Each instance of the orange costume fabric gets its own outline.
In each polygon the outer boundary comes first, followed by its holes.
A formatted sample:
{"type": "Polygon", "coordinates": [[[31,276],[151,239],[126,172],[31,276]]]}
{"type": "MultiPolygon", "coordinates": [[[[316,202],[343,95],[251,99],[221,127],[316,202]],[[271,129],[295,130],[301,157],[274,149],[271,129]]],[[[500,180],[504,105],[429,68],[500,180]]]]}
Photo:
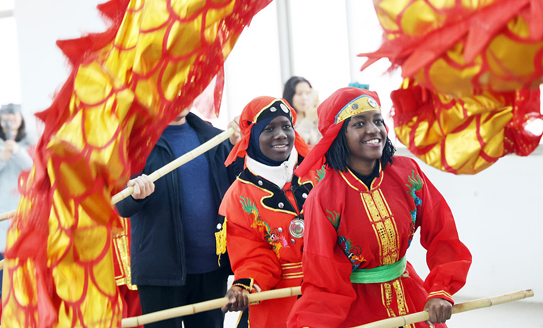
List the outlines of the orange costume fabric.
{"type": "MultiPolygon", "coordinates": [[[[264,178],[254,175],[247,168],[236,180],[226,194],[218,212],[225,217],[225,229],[227,233],[227,248],[235,280],[251,291],[261,291],[300,286],[303,278],[302,267],[302,256],[303,238],[293,232],[293,221],[303,215],[302,206],[309,193],[320,178],[316,171],[311,171],[305,176],[300,178],[293,176],[292,183],[288,183],[281,189],[264,178]],[[256,284],[259,289],[254,289],[256,284]]],[[[259,304],[249,306],[249,319],[250,327],[286,327],[286,319],[297,297],[293,297],[263,301],[259,304]]]]}
{"type": "MultiPolygon", "coordinates": [[[[437,297],[453,302],[451,296],[464,285],[471,262],[471,254],[459,240],[451,211],[444,199],[412,159],[395,155],[393,164],[382,169],[369,188],[350,171],[342,172],[327,169],[325,178],[314,189],[305,203],[306,231],[304,241],[302,297],[296,302],[289,318],[288,327],[352,327],[391,317],[422,311],[427,299],[437,297]],[[416,229],[420,229],[421,244],[427,251],[427,263],[431,271],[424,282],[409,263],[401,276],[393,280],[376,283],[351,283],[351,274],[358,269],[369,269],[395,264],[405,256],[416,229]]],[[[405,327],[429,327],[424,322],[405,327]]],[[[435,327],[446,327],[443,323],[435,327]]]]}
{"type": "Polygon", "coordinates": [[[37,115],[44,123],[44,132],[37,146],[33,169],[20,183],[22,197],[13,222],[8,233],[2,302],[3,306],[2,327],[120,327],[122,314],[120,296],[116,286],[113,260],[112,235],[121,229],[120,218],[111,203],[111,196],[124,187],[130,176],[143,168],[145,160],[165,127],[200,94],[213,78],[222,71],[224,62],[244,28],[258,11],[268,4],[270,0],[114,0],[98,6],[102,13],[112,24],[105,33],[87,35],[79,39],[56,42],[73,65],[73,71],[49,109],[37,115]]]}
{"type": "Polygon", "coordinates": [[[543,0],[490,0],[486,1],[376,0],[374,5],[387,39],[377,51],[359,55],[370,58],[361,69],[384,57],[389,58],[395,67],[400,66],[405,80],[397,95],[392,97],[395,109],[395,130],[398,137],[415,155],[436,168],[456,174],[475,174],[490,166],[501,157],[511,153],[524,156],[530,154],[540,142],[541,134],[533,134],[525,127],[534,120],[542,118],[539,106],[539,86],[543,81],[543,12],[543,0]],[[411,98],[420,106],[406,109],[400,98],[411,98]]]}

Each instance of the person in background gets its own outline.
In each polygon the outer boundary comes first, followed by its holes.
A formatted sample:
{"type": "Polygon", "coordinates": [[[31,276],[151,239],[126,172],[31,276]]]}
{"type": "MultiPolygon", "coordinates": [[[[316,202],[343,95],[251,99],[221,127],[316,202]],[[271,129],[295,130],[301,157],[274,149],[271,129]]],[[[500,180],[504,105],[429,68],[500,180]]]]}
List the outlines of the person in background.
{"type": "MultiPolygon", "coordinates": [[[[33,143],[27,136],[25,122],[21,112],[21,106],[16,104],[9,104],[0,106],[0,208],[0,213],[10,212],[16,210],[19,202],[20,195],[18,191],[18,179],[19,175],[22,171],[31,170],[33,163],[32,158],[29,152],[33,143]]],[[[3,259],[6,242],[6,236],[11,220],[8,220],[0,222],[0,259],[3,259]]],[[[1,294],[2,275],[0,275],[0,296],[1,294]]]]}
{"type": "MultiPolygon", "coordinates": [[[[31,170],[32,166],[32,158],[29,152],[32,142],[27,135],[26,130],[25,122],[21,112],[21,105],[9,104],[0,106],[0,123],[1,127],[0,132],[0,213],[10,212],[16,209],[19,201],[20,195],[18,191],[18,178],[21,171],[31,170]]],[[[9,222],[0,222],[0,253],[4,252],[6,242],[5,238],[9,222]]]]}
{"type": "Polygon", "coordinates": [[[303,140],[293,129],[296,119],[296,113],[285,100],[271,97],[257,97],[244,108],[240,118],[240,127],[243,137],[229,155],[226,166],[237,158],[244,158],[246,167],[229,189],[220,206],[219,213],[225,217],[222,228],[217,234],[217,253],[228,251],[235,279],[227,294],[230,302],[223,307],[223,311],[244,311],[238,322],[238,327],[248,327],[257,328],[264,327],[277,328],[286,327],[286,319],[297,297],[293,297],[264,301],[259,304],[248,304],[248,293],[300,286],[303,276],[301,265],[304,229],[303,204],[316,183],[323,177],[313,169],[303,176],[293,175],[293,170],[303,160],[309,149],[303,140]],[[248,316],[245,310],[249,306],[248,316]]]}
{"type": "Polygon", "coordinates": [[[309,81],[303,77],[293,76],[285,83],[283,94],[283,98],[295,109],[298,119],[294,129],[299,133],[307,144],[313,147],[322,137],[318,129],[318,121],[316,109],[318,105],[318,98],[309,81]]]}
{"type": "MultiPolygon", "coordinates": [[[[222,297],[226,293],[228,276],[231,272],[227,257],[223,257],[220,264],[216,253],[215,230],[219,220],[218,209],[222,198],[242,167],[234,163],[228,169],[223,164],[239,135],[235,135],[204,154],[181,166],[153,183],[148,175],[175,159],[199,146],[222,132],[199,118],[187,108],[166,128],[148,157],[141,175],[127,183],[135,188],[133,194],[116,205],[121,216],[130,218],[131,232],[131,285],[137,285],[143,314],[222,297]]],[[[218,309],[184,317],[176,318],[145,325],[146,328],[183,328],[212,328],[223,327],[224,314],[218,309]]],[[[237,124],[233,121],[229,124],[235,128],[237,124]]]]}
{"type": "Polygon", "coordinates": [[[335,92],[319,106],[319,128],[324,138],[315,146],[295,173],[301,175],[325,157],[326,162],[326,175],[309,196],[305,204],[306,232],[304,240],[302,297],[295,303],[287,327],[353,327],[388,318],[425,310],[429,311],[429,321],[408,326],[417,328],[446,327],[443,323],[451,316],[453,300],[451,296],[463,286],[472,260],[469,250],[459,239],[452,213],[444,198],[412,159],[394,155],[395,150],[388,136],[377,93],[359,88],[343,88],[335,92]],[[430,272],[423,282],[405,256],[417,229],[420,230],[421,245],[427,250],[426,259],[430,272]]]}

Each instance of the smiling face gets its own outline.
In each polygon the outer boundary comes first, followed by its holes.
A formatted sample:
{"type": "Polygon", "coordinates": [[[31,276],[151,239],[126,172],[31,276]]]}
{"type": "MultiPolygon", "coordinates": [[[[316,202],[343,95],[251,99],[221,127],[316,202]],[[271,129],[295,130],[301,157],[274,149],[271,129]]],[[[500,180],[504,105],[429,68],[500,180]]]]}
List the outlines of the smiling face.
{"type": "Polygon", "coordinates": [[[281,162],[287,160],[293,148],[295,137],[295,132],[289,119],[284,116],[278,116],[271,121],[263,130],[259,137],[259,145],[262,152],[265,156],[274,161],[281,162]]]}
{"type": "Polygon", "coordinates": [[[377,111],[368,111],[352,116],[348,126],[345,135],[350,152],[348,159],[349,166],[362,175],[370,175],[377,160],[381,158],[387,138],[387,133],[381,112],[377,111]]]}

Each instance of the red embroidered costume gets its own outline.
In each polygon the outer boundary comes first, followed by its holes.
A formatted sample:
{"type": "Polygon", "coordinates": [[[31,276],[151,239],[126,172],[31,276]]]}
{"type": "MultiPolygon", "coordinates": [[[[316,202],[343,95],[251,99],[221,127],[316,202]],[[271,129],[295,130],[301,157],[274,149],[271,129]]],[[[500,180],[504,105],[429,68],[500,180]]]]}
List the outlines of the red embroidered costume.
{"type": "MultiPolygon", "coordinates": [[[[224,241],[225,237],[231,265],[235,275],[234,285],[242,287],[252,292],[299,286],[303,277],[301,265],[303,238],[303,225],[302,206],[310,191],[320,178],[319,173],[313,170],[301,177],[292,176],[292,171],[308,152],[308,148],[298,134],[289,158],[279,166],[272,168],[244,155],[249,143],[252,126],[274,112],[288,110],[292,123],[296,123],[296,114],[284,100],[267,97],[259,97],[248,104],[241,115],[240,126],[243,137],[231,153],[227,164],[238,156],[245,157],[246,168],[232,185],[224,197],[218,212],[226,218],[221,231],[217,233],[218,253],[225,253],[224,241]],[[289,166],[291,171],[282,176],[289,166]]],[[[286,319],[297,297],[291,297],[265,301],[249,306],[249,317],[250,327],[286,327],[286,319]]],[[[247,320],[241,319],[240,326],[244,325],[247,320]]]]}
{"type": "MultiPolygon", "coordinates": [[[[379,161],[374,170],[375,176],[369,189],[348,167],[345,173],[327,168],[325,177],[310,195],[305,204],[306,231],[304,241],[302,297],[295,304],[288,322],[288,327],[352,327],[391,317],[421,311],[429,298],[440,298],[453,302],[451,296],[463,286],[471,261],[471,256],[467,248],[459,241],[452,213],[444,199],[412,159],[395,155],[392,165],[388,164],[382,169],[379,161]],[[406,253],[416,229],[420,229],[421,244],[427,251],[427,262],[431,272],[424,282],[405,258],[406,253]],[[387,276],[391,271],[397,271],[396,276],[387,276]],[[357,273],[373,275],[361,277],[357,273]]],[[[335,93],[319,107],[319,118],[326,127],[320,130],[324,136],[322,146],[316,146],[296,172],[303,172],[311,165],[311,161],[322,156],[338,134],[342,112],[354,97],[344,100],[335,93]]],[[[429,327],[424,322],[408,327],[429,327]]],[[[435,327],[446,327],[443,323],[435,327]]]]}

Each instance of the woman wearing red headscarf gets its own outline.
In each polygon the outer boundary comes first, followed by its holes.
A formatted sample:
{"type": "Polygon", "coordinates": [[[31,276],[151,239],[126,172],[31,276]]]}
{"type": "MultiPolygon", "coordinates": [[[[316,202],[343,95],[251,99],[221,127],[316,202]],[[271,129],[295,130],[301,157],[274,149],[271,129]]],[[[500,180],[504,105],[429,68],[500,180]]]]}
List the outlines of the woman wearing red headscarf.
{"type": "Polygon", "coordinates": [[[379,98],[375,92],[354,88],[345,88],[337,91],[319,106],[319,129],[324,136],[294,173],[302,175],[318,160],[326,158],[326,176],[312,192],[305,204],[306,230],[304,240],[302,297],[295,304],[288,321],[288,327],[352,327],[391,317],[403,315],[427,309],[431,317],[428,323],[419,323],[408,326],[420,328],[437,323],[436,327],[445,327],[443,323],[450,317],[453,302],[451,295],[463,287],[471,261],[471,254],[459,240],[451,211],[442,196],[412,159],[393,155],[395,150],[387,135],[387,130],[381,112],[379,98]],[[420,278],[405,257],[416,229],[420,229],[421,245],[427,249],[427,262],[431,272],[424,281],[420,278]]]}
{"type": "MultiPolygon", "coordinates": [[[[258,97],[250,102],[244,109],[239,122],[242,138],[231,152],[225,164],[229,165],[238,157],[244,157],[246,168],[228,190],[218,212],[226,218],[216,234],[217,238],[218,254],[224,254],[227,248],[235,280],[227,295],[231,301],[223,307],[223,311],[241,311],[249,307],[249,319],[251,327],[286,327],[286,319],[297,297],[265,301],[249,306],[247,297],[249,293],[289,287],[300,286],[303,277],[301,263],[304,226],[302,207],[309,193],[320,178],[319,173],[311,169],[302,176],[293,175],[293,171],[310,150],[303,140],[293,129],[296,119],[296,113],[285,100],[268,97],[258,97]]],[[[246,314],[239,320],[238,327],[246,326],[248,322],[246,314]]]]}

